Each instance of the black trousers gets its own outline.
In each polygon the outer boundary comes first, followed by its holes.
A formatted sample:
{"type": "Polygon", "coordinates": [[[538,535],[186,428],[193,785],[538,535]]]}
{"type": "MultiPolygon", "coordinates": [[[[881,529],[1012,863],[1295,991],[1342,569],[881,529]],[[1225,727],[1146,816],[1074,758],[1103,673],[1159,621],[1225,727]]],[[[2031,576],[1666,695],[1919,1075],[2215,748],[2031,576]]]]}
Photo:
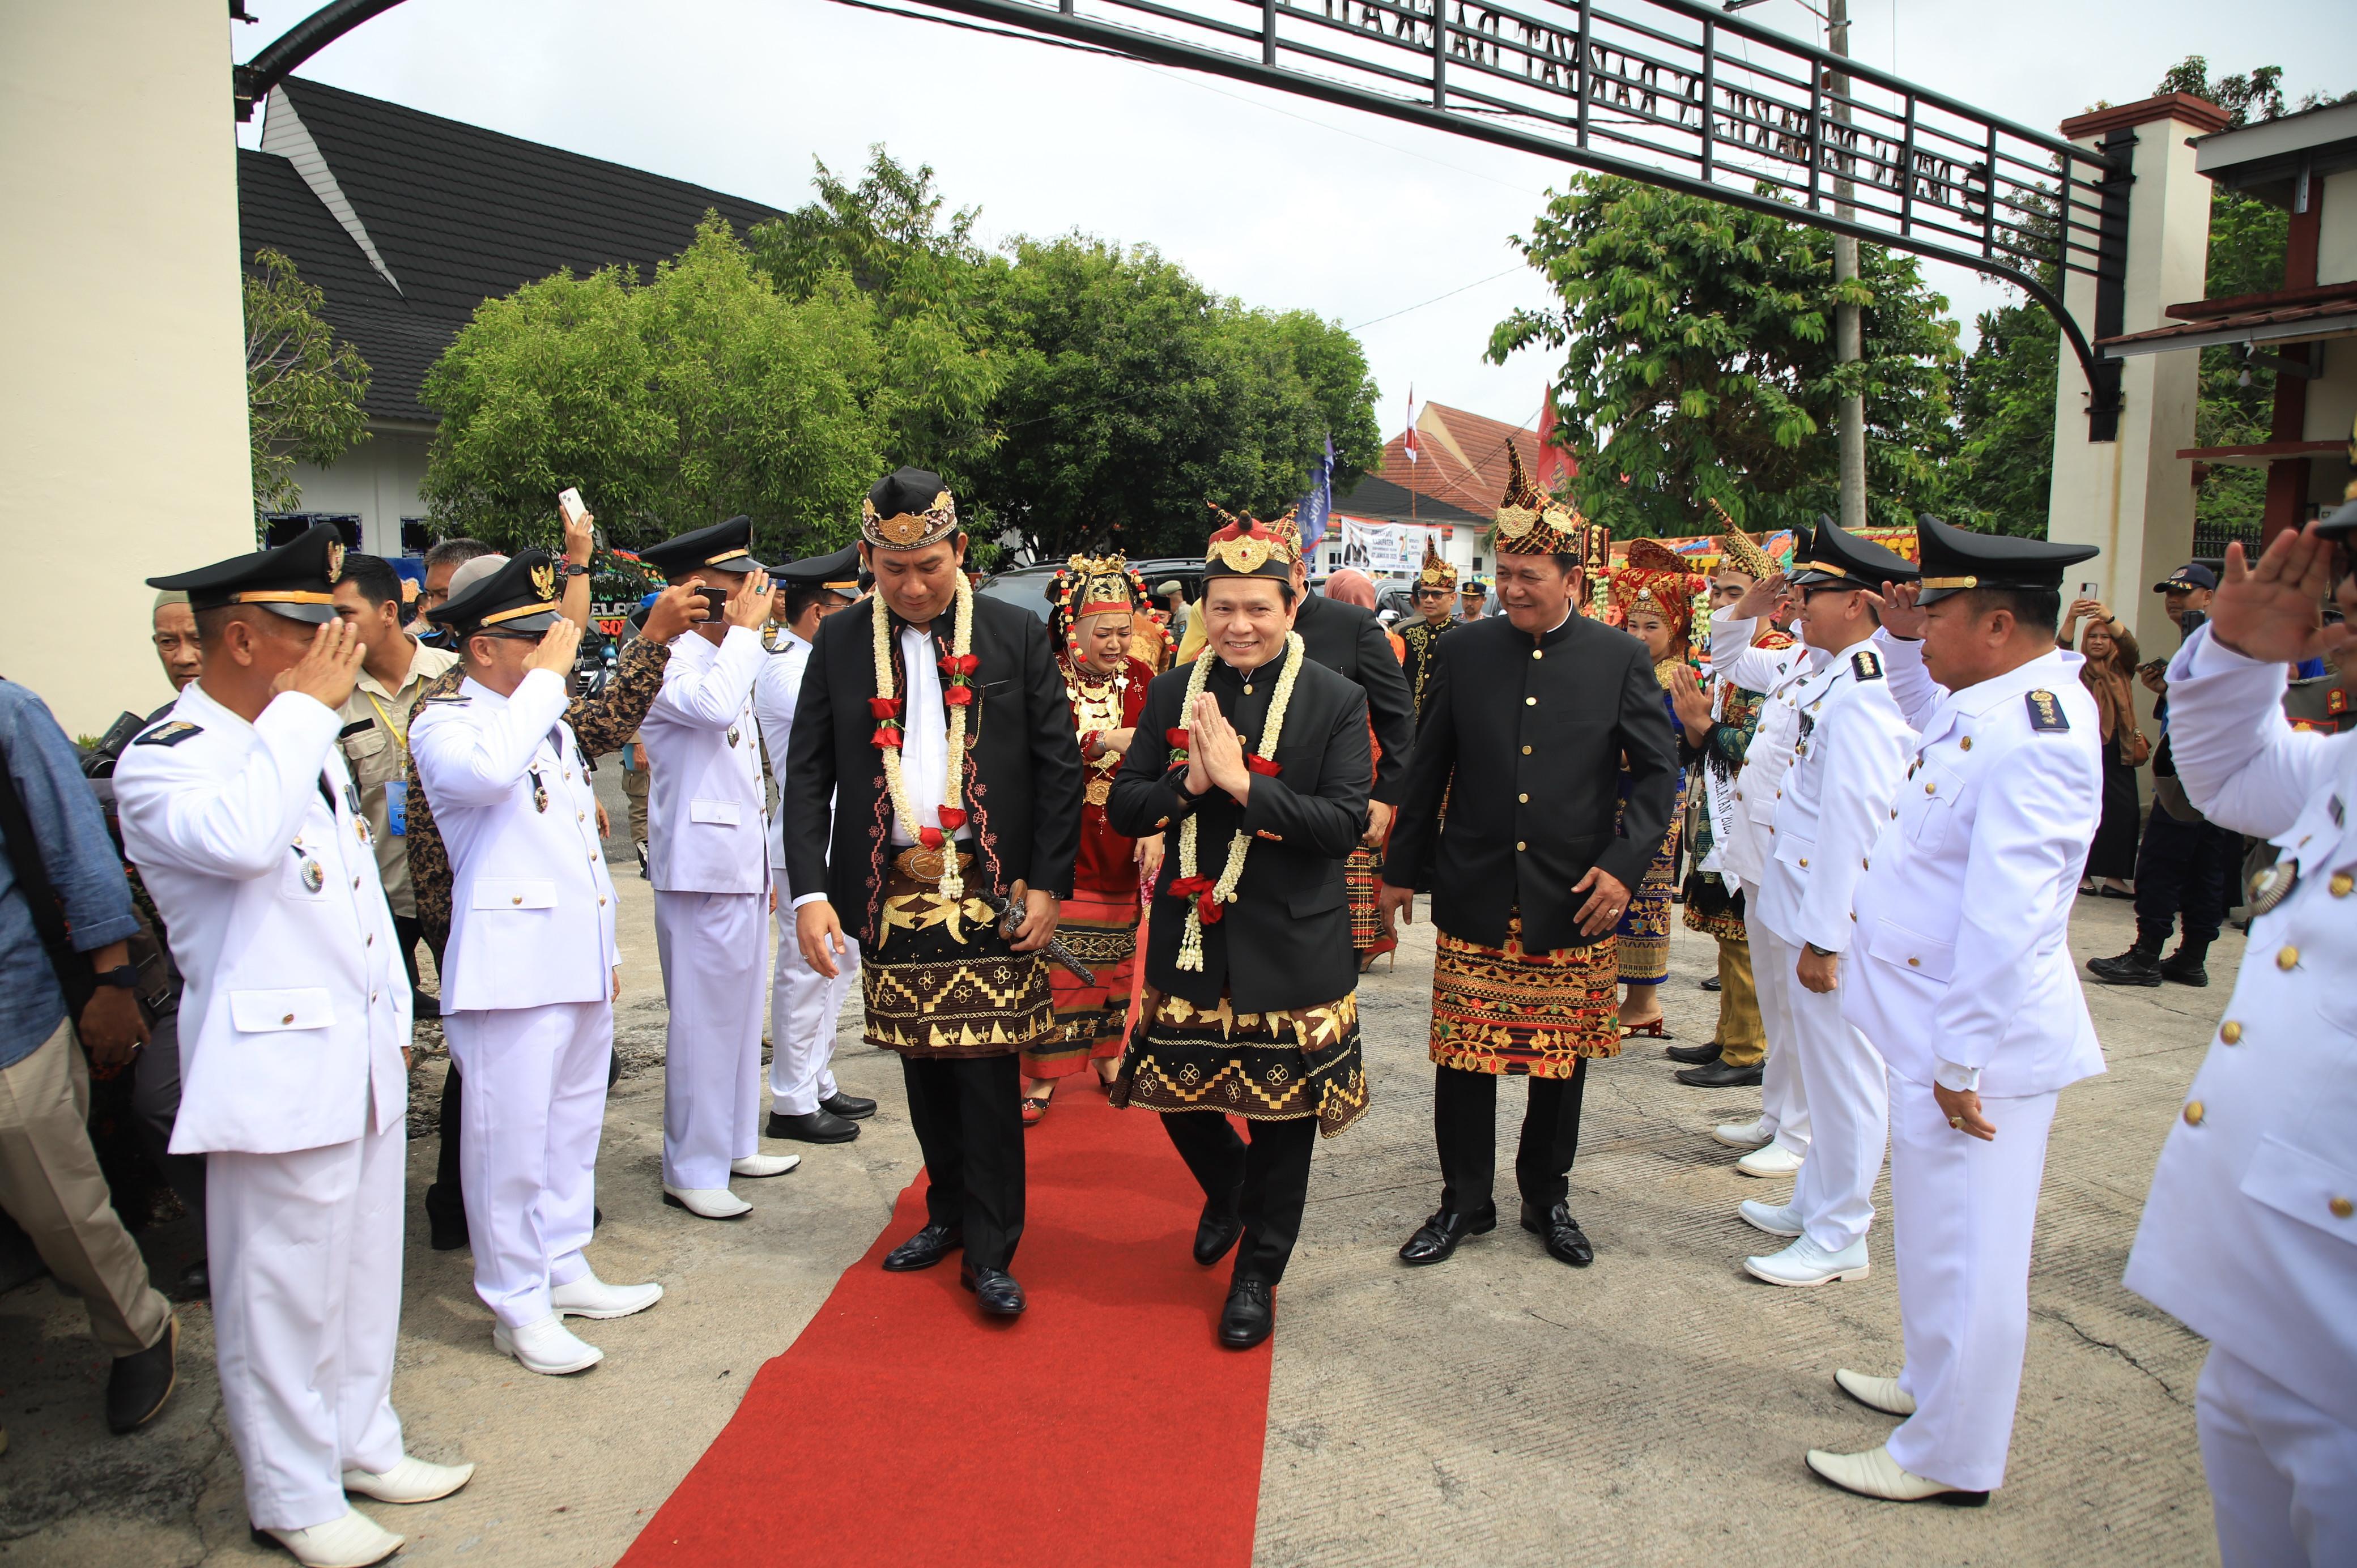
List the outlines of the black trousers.
{"type": "MultiPolygon", "coordinates": [[[[1442,1210],[1469,1216],[1483,1212],[1493,1203],[1498,1075],[1437,1066],[1435,1069],[1435,1133],[1444,1180],[1442,1210]]],[[[1587,1058],[1581,1058],[1569,1078],[1527,1078],[1528,1098],[1514,1169],[1521,1197],[1543,1209],[1566,1200],[1578,1139],[1587,1058]]]]}
{"type": "MultiPolygon", "coordinates": [[[[406,971],[408,981],[414,995],[418,992],[420,974],[415,950],[425,940],[422,921],[414,917],[401,917],[396,914],[393,918],[396,938],[406,971]]],[[[438,969],[440,955],[438,950],[436,956],[438,969]]]]}
{"type": "Polygon", "coordinates": [[[965,1260],[976,1268],[1009,1269],[1024,1228],[1026,1168],[1019,1093],[1019,1057],[1011,1054],[976,1058],[902,1058],[910,1120],[929,1174],[928,1217],[932,1223],[963,1230],[965,1260]]]}
{"type": "Polygon", "coordinates": [[[150,1039],[135,1060],[132,1104],[141,1140],[156,1167],[198,1222],[201,1236],[205,1197],[205,1161],[202,1155],[170,1154],[168,1145],[179,1107],[181,1086],[178,993],[175,989],[172,1006],[155,1018],[150,1039]]]}
{"type": "Polygon", "coordinates": [[[2148,816],[2136,868],[2136,912],[2138,944],[2158,951],[2180,919],[2185,941],[2205,947],[2217,938],[2229,905],[2229,888],[2242,854],[2241,836],[2207,822],[2181,822],[2156,803],[2148,816]]]}
{"type": "Polygon", "coordinates": [[[1298,1236],[1306,1201],[1312,1153],[1319,1132],[1315,1117],[1272,1121],[1249,1121],[1250,1142],[1239,1135],[1225,1112],[1204,1111],[1162,1114],[1165,1131],[1200,1184],[1211,1209],[1243,1221],[1232,1277],[1277,1283],[1283,1275],[1298,1236]]]}

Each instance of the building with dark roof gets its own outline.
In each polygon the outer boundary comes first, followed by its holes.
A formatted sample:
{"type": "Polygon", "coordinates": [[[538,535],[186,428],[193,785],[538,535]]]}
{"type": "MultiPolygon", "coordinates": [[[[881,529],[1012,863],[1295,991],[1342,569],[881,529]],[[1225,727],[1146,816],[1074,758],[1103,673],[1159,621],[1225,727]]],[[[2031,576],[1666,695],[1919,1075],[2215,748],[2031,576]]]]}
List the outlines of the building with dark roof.
{"type": "Polygon", "coordinates": [[[685,249],[705,212],[716,210],[741,232],[780,211],[702,187],[517,138],[300,79],[289,79],[267,95],[260,149],[238,152],[241,248],[248,263],[260,249],[282,251],[325,295],[323,313],[337,336],[358,348],[373,372],[365,405],[371,436],[328,469],[298,464],[304,511],[356,519],[362,549],[401,555],[403,523],[423,523],[418,490],[436,417],[419,400],[427,371],[481,303],[566,267],[582,275],[619,263],[651,276],[655,263],[685,249]]]}

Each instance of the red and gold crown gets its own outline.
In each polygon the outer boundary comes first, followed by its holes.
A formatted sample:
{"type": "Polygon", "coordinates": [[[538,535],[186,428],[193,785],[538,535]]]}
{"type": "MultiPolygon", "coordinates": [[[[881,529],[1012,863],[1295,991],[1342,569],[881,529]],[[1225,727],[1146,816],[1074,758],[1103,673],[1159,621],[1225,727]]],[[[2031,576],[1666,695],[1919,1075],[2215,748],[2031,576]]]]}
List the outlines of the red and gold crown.
{"type": "Polygon", "coordinates": [[[1456,588],[1458,577],[1455,566],[1440,554],[1431,535],[1426,532],[1424,558],[1418,574],[1417,585],[1418,589],[1437,587],[1453,593],[1456,588]]]}
{"type": "Polygon", "coordinates": [[[1510,441],[1507,445],[1510,470],[1509,487],[1491,524],[1491,542],[1494,553],[1534,555],[1570,554],[1593,570],[1597,532],[1570,505],[1539,492],[1527,478],[1518,450],[1510,441]]]}
{"type": "Polygon", "coordinates": [[[1151,600],[1145,585],[1121,553],[1099,555],[1073,554],[1058,572],[1050,586],[1050,633],[1069,642],[1077,635],[1078,623],[1087,616],[1103,613],[1134,614],[1151,606],[1151,600]]]}
{"type": "Polygon", "coordinates": [[[1293,565],[1300,560],[1299,531],[1291,509],[1273,522],[1261,522],[1247,513],[1238,516],[1213,504],[1211,509],[1225,522],[1211,536],[1206,553],[1206,575],[1265,576],[1289,581],[1293,565]]]}
{"type": "Polygon", "coordinates": [[[1624,623],[1629,613],[1642,608],[1662,614],[1681,640],[1689,634],[1697,596],[1707,592],[1707,580],[1692,571],[1691,563],[1654,539],[1638,539],[1629,542],[1621,565],[1610,574],[1610,599],[1624,623]]]}

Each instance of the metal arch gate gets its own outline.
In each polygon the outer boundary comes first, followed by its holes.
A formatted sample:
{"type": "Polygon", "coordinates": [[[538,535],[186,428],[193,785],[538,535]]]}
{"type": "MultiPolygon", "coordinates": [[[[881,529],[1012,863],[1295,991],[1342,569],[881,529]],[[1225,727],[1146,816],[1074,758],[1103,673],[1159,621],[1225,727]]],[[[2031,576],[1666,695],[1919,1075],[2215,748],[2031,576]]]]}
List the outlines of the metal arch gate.
{"type": "MultiPolygon", "coordinates": [[[[2098,357],[2059,296],[2064,274],[2093,277],[2098,329],[2122,303],[2129,184],[2125,133],[2093,152],[1688,0],[913,0],[909,2],[1147,61],[1224,76],[1757,210],[1975,270],[2020,288],[2052,315],[2087,376],[2090,441],[2117,438],[2120,363],[2098,357]]],[[[313,53],[401,0],[336,0],[290,29],[235,73],[239,117],[313,53]]]]}

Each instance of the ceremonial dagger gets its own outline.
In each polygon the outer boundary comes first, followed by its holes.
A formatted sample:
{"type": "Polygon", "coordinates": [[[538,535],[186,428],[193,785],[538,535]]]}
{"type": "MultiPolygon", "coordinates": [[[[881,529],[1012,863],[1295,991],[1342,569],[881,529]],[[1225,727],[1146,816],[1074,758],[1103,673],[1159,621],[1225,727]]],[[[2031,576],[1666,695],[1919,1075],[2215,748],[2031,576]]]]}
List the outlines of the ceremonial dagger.
{"type": "MultiPolygon", "coordinates": [[[[996,918],[1002,935],[1011,942],[1017,934],[1025,918],[1023,910],[1010,900],[1002,898],[985,889],[973,889],[967,894],[981,900],[996,918]]],[[[1059,937],[1051,935],[1042,950],[1046,956],[1061,965],[1086,985],[1094,985],[1094,974],[1059,937]]]]}

